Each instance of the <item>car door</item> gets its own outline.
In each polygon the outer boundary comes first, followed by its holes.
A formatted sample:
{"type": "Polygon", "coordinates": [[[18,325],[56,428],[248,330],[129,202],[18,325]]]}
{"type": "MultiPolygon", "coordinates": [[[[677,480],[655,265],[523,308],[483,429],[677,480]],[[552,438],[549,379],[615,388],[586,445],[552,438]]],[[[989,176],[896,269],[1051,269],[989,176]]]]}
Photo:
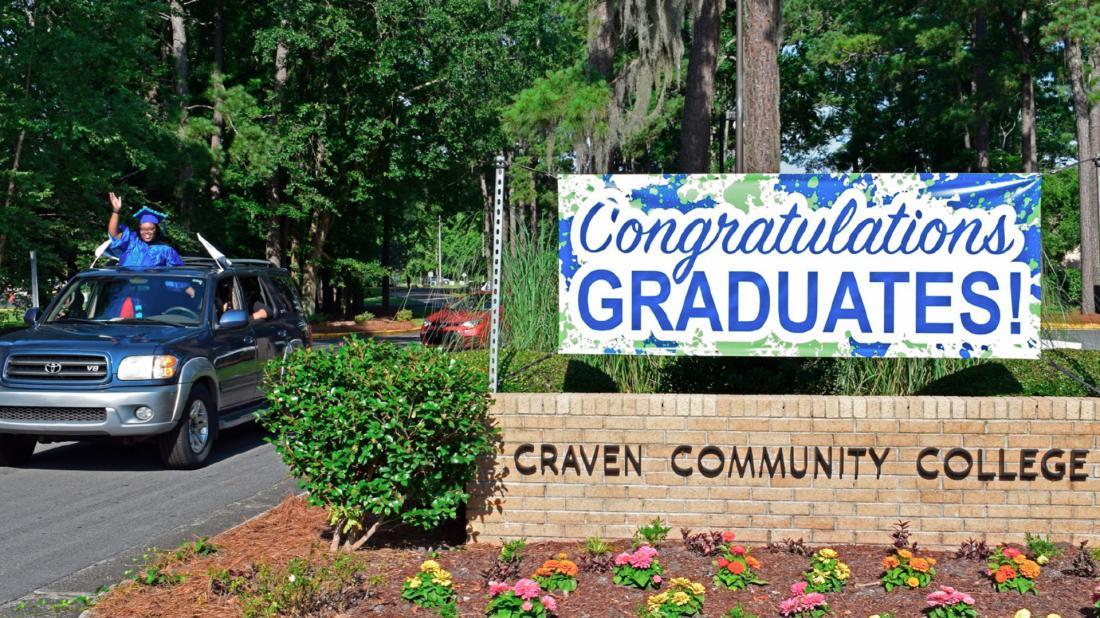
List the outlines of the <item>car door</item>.
{"type": "Polygon", "coordinates": [[[254,397],[255,384],[253,375],[257,358],[257,350],[251,324],[230,328],[218,327],[217,322],[226,310],[242,308],[243,303],[239,288],[233,275],[227,274],[219,278],[214,287],[214,328],[213,333],[214,347],[211,356],[218,380],[220,408],[227,409],[246,403],[254,397]]]}
{"type": "Polygon", "coordinates": [[[283,338],[279,336],[280,327],[272,301],[267,296],[258,274],[238,274],[244,305],[250,316],[250,325],[255,342],[256,356],[249,373],[251,382],[250,395],[253,400],[264,397],[261,389],[264,368],[268,362],[282,354],[283,338]]]}

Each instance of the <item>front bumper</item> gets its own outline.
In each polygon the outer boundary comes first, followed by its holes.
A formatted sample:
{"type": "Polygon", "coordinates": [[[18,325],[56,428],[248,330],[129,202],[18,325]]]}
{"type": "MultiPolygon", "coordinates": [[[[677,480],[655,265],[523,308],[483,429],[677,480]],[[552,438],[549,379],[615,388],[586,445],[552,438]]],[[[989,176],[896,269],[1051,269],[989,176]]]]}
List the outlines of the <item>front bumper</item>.
{"type": "MultiPolygon", "coordinates": [[[[174,427],[182,409],[184,388],[190,384],[171,384],[167,385],[124,388],[97,391],[29,389],[0,387],[0,433],[30,434],[47,437],[85,437],[100,436],[123,437],[156,435],[169,431],[174,427]],[[99,421],[60,421],[24,417],[35,416],[34,410],[56,411],[65,408],[84,408],[103,409],[105,413],[99,421]],[[153,417],[144,423],[136,418],[135,410],[142,405],[153,409],[153,417]],[[20,410],[18,416],[14,411],[5,416],[5,410],[20,410]]],[[[52,415],[44,412],[43,417],[52,415]]]]}
{"type": "Polygon", "coordinates": [[[475,328],[465,328],[455,325],[434,326],[421,329],[420,336],[422,343],[426,345],[451,345],[466,348],[485,346],[486,340],[475,328]]]}

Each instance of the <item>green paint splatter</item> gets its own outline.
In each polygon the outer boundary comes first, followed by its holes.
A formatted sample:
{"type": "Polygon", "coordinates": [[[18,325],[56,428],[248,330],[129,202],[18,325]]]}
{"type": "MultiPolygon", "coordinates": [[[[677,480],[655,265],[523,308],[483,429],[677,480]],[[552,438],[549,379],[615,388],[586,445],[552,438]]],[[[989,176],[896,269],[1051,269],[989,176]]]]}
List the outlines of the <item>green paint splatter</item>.
{"type": "Polygon", "coordinates": [[[746,213],[749,211],[749,203],[751,198],[755,198],[759,201],[760,190],[758,182],[746,179],[733,182],[725,190],[723,194],[723,199],[732,206],[746,213]]]}
{"type": "Polygon", "coordinates": [[[819,184],[819,178],[816,176],[812,176],[809,180],[807,186],[811,189],[816,189],[819,184]]]}

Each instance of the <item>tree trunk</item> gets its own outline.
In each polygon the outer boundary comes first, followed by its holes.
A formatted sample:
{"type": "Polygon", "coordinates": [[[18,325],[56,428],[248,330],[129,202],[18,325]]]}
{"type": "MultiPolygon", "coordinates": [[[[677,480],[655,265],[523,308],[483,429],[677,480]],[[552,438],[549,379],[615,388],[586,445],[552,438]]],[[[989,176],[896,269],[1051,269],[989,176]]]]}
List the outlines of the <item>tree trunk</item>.
{"type": "Polygon", "coordinates": [[[692,30],[692,41],[688,68],[687,87],[684,106],[678,167],[681,173],[705,173],[709,171],[711,124],[719,42],[719,29],[722,0],[698,0],[692,30]]]}
{"type": "Polygon", "coordinates": [[[171,29],[171,52],[175,67],[176,86],[175,91],[178,100],[179,110],[177,134],[181,158],[180,168],[178,174],[178,189],[183,220],[188,223],[192,214],[193,198],[189,185],[193,175],[193,170],[185,146],[187,138],[188,113],[187,109],[189,96],[188,79],[189,70],[187,52],[186,15],[182,0],[169,0],[170,13],[169,18],[171,29]]]}
{"type": "MultiPolygon", "coordinates": [[[[279,266],[282,262],[281,250],[285,243],[281,237],[280,215],[283,185],[283,173],[280,167],[273,172],[268,184],[268,233],[265,244],[265,259],[279,266]]],[[[275,64],[275,109],[272,115],[271,122],[272,130],[275,130],[278,120],[278,109],[282,101],[282,94],[288,79],[287,63],[288,47],[284,42],[280,41],[276,45],[275,64]]]]}
{"type": "Polygon", "coordinates": [[[1002,16],[1010,42],[1015,50],[1019,64],[1021,123],[1021,165],[1025,173],[1034,173],[1037,169],[1037,153],[1035,127],[1035,119],[1036,115],[1034,93],[1034,78],[1031,65],[1032,52],[1028,9],[1024,7],[1016,18],[1002,11],[1002,16]]]}
{"type": "Polygon", "coordinates": [[[1078,159],[1082,161],[1079,166],[1079,180],[1082,290],[1081,309],[1084,314],[1096,313],[1093,289],[1100,271],[1100,214],[1097,202],[1097,167],[1089,159],[1096,155],[1091,142],[1088,94],[1082,62],[1082,52],[1079,39],[1069,37],[1065,42],[1065,56],[1072,89],[1078,149],[1078,159]]]}
{"type": "Polygon", "coordinates": [[[391,244],[390,240],[393,234],[392,227],[392,216],[388,208],[384,208],[382,214],[383,234],[381,250],[381,264],[384,270],[381,284],[382,308],[387,310],[390,306],[390,294],[391,282],[388,270],[391,265],[391,244]]]}
{"type": "Polygon", "coordinates": [[[223,5],[222,1],[218,0],[215,5],[213,38],[214,56],[214,68],[212,78],[214,95],[212,120],[214,127],[210,140],[210,148],[213,161],[210,170],[210,181],[209,192],[211,199],[216,200],[221,196],[221,180],[222,142],[225,122],[222,109],[224,105],[223,93],[224,89],[223,77],[224,67],[224,28],[223,5]]]}
{"type": "Polygon", "coordinates": [[[973,140],[973,146],[977,156],[977,171],[983,173],[989,172],[990,166],[990,131],[988,115],[986,108],[986,93],[988,78],[988,60],[985,48],[985,42],[987,27],[987,16],[983,10],[979,10],[974,22],[972,38],[972,48],[975,59],[974,73],[971,90],[975,112],[975,128],[973,140]]]}
{"type": "Polygon", "coordinates": [[[779,77],[778,62],[781,23],[780,0],[743,0],[746,13],[742,27],[745,38],[743,56],[746,65],[743,74],[745,78],[744,96],[745,114],[745,127],[743,137],[745,173],[778,173],[780,165],[779,77]]]}
{"type": "Polygon", "coordinates": [[[590,79],[601,79],[609,83],[613,80],[616,33],[615,18],[618,12],[612,5],[615,0],[597,0],[589,15],[590,24],[588,39],[588,75],[590,79]]]}
{"type": "Polygon", "coordinates": [[[310,221],[309,235],[310,239],[309,257],[303,266],[301,273],[301,294],[303,301],[306,305],[305,310],[307,315],[315,313],[318,287],[318,274],[326,240],[334,217],[331,212],[325,211],[323,212],[314,212],[310,221]]]}

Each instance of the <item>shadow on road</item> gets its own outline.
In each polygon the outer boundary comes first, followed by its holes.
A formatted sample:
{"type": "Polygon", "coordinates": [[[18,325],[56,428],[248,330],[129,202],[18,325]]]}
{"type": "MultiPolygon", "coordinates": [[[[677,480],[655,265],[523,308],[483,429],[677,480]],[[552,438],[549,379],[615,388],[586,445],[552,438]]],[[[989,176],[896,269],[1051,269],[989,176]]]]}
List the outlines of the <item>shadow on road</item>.
{"type": "MultiPolygon", "coordinates": [[[[149,440],[141,443],[128,445],[107,441],[66,443],[59,445],[40,445],[29,463],[19,468],[34,470],[57,470],[117,472],[163,470],[155,440],[149,440]]],[[[263,446],[268,433],[253,422],[241,426],[222,431],[206,466],[214,465],[221,461],[263,446]]]]}

